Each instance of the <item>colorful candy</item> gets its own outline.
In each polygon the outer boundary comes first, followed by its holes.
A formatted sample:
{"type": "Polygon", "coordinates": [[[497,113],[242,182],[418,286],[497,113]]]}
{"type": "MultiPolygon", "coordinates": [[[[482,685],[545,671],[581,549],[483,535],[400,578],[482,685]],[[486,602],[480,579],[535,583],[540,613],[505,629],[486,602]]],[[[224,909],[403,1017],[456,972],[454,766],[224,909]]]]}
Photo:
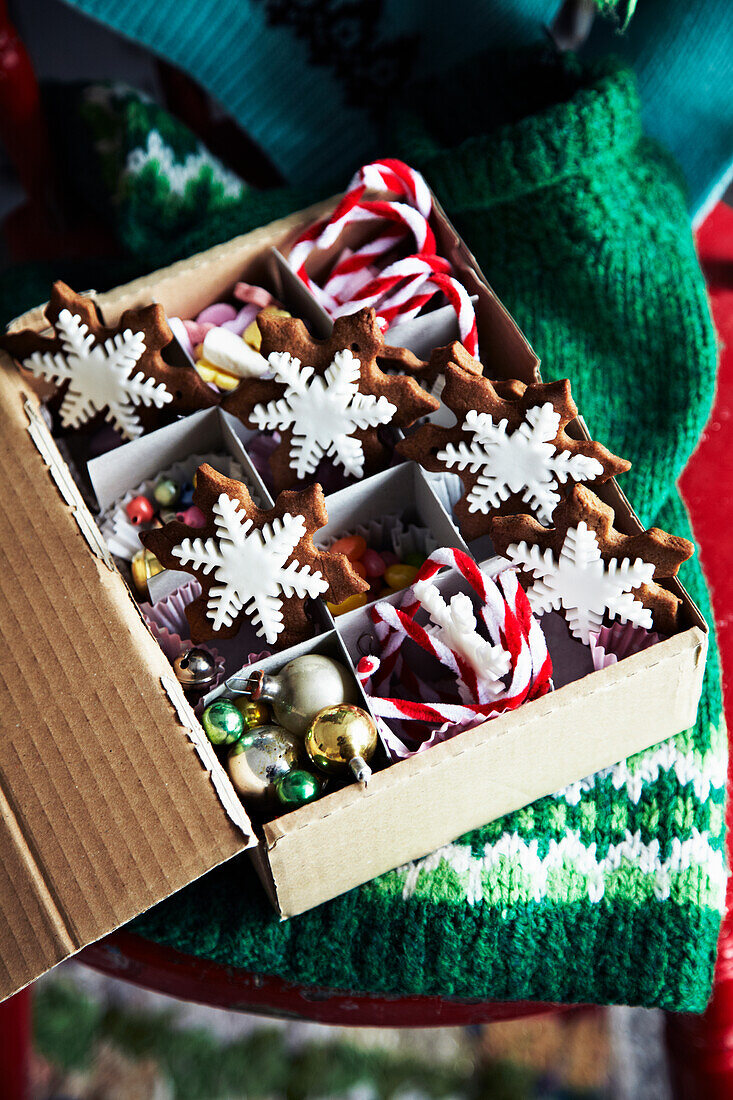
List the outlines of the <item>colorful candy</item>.
{"type": "Polygon", "coordinates": [[[349,596],[340,603],[337,604],[327,601],[327,606],[332,615],[337,616],[344,614],[357,608],[365,606],[367,602],[367,597],[366,593],[357,593],[349,596]]]}
{"type": "Polygon", "coordinates": [[[395,564],[388,567],[384,575],[387,586],[397,590],[407,587],[412,584],[418,572],[416,567],[404,564],[395,564]]]}
{"type": "Polygon", "coordinates": [[[330,552],[343,554],[352,562],[360,560],[367,549],[367,543],[363,536],[357,535],[348,535],[336,540],[329,548],[330,552]]]}
{"type": "Polygon", "coordinates": [[[365,570],[365,574],[367,578],[377,578],[383,576],[387,566],[382,555],[368,547],[364,552],[360,560],[365,570]]]}
{"type": "Polygon", "coordinates": [[[370,581],[370,591],[366,594],[352,595],[340,604],[328,603],[328,608],[334,616],[344,614],[376,599],[380,599],[402,590],[412,584],[424,560],[424,556],[418,552],[411,552],[402,560],[392,551],[378,551],[369,546],[363,536],[356,534],[349,534],[338,539],[328,548],[331,552],[344,554],[359,575],[370,581]]]}
{"type": "MultiPolygon", "coordinates": [[[[256,319],[244,331],[244,339],[255,351],[259,352],[261,347],[262,337],[256,319]]],[[[262,312],[270,315],[284,317],[288,318],[292,316],[288,311],[272,306],[265,308],[262,312]]]]}
{"type": "Polygon", "coordinates": [[[246,341],[226,328],[215,328],[207,332],[203,342],[203,360],[208,364],[240,379],[258,377],[270,370],[267,360],[250,346],[246,341]]]}

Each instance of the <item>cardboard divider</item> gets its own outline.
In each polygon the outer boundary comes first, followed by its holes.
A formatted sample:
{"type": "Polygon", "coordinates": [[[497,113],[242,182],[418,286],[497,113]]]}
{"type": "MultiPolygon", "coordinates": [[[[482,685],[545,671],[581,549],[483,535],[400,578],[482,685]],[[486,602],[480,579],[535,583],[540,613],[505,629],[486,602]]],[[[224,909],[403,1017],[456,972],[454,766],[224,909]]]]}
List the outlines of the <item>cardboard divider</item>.
{"type": "Polygon", "coordinates": [[[423,470],[415,462],[406,462],[329,495],[326,499],[329,521],[317,534],[314,540],[317,546],[327,548],[337,539],[347,534],[353,534],[386,516],[405,524],[424,528],[429,534],[430,543],[425,548],[425,557],[436,547],[449,546],[468,552],[468,548],[423,470]]]}

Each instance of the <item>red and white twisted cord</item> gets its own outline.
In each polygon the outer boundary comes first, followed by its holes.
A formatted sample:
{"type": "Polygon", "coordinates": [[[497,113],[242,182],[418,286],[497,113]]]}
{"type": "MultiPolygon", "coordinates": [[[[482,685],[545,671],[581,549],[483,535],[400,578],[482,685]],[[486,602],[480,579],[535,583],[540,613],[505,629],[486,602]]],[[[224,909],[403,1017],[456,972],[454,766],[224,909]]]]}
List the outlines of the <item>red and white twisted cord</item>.
{"type": "Polygon", "coordinates": [[[380,655],[361,658],[357,673],[386,746],[398,755],[400,743],[386,723],[390,720],[424,723],[436,727],[456,726],[460,728],[514,709],[526,701],[542,696],[550,689],[551,663],[543,633],[513,570],[502,570],[494,580],[482,572],[473,560],[460,550],[445,547],[431,555],[419,571],[414,583],[429,579],[446,566],[457,569],[467,580],[479,598],[481,617],[493,645],[501,646],[508,655],[510,671],[508,683],[488,684],[466,658],[414,621],[421,604],[411,587],[398,608],[385,600],[373,607],[372,614],[380,655]],[[408,638],[454,674],[461,699],[459,704],[425,684],[403,659],[402,646],[408,638]],[[395,683],[412,696],[439,695],[433,703],[383,694],[394,691],[395,683]]]}
{"type": "Polygon", "coordinates": [[[448,261],[436,255],[436,240],[429,221],[432,210],[432,199],[426,183],[419,173],[398,160],[383,160],[364,166],[354,176],[347,191],[331,215],[307,228],[293,245],[289,258],[290,265],[328,313],[335,318],[371,305],[375,308],[380,324],[385,331],[396,321],[414,318],[436,294],[443,294],[456,312],[460,339],[471,354],[478,357],[478,338],[475,313],[469,294],[453,275],[448,261]],[[313,250],[324,250],[333,246],[348,225],[370,222],[378,223],[380,235],[353,251],[345,250],[321,286],[307,272],[307,262],[313,250]],[[414,241],[412,255],[389,262],[390,254],[410,240],[414,241]],[[366,200],[363,195],[382,190],[399,196],[399,200],[366,200]]]}

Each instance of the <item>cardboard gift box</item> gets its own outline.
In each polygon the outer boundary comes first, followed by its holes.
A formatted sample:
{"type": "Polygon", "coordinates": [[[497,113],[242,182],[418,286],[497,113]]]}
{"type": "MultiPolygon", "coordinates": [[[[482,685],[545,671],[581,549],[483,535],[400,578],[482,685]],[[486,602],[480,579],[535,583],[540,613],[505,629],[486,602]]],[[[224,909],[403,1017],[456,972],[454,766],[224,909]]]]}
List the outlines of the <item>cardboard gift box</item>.
{"type": "MultiPolygon", "coordinates": [[[[375,774],[366,791],[354,784],[255,828],[150,631],[41,413],[35,384],[0,351],[0,444],[4,474],[0,495],[3,532],[0,577],[0,799],[3,805],[0,826],[0,997],[7,997],[57,963],[247,848],[280,915],[293,916],[448,842],[464,833],[681,731],[694,723],[705,661],[707,625],[677,581],[670,586],[682,600],[679,632],[663,642],[375,774]]],[[[298,228],[331,210],[331,203],[291,216],[96,298],[109,324],[127,308],[160,301],[169,316],[189,317],[230,293],[237,279],[262,283],[302,314],[314,308],[281,259],[298,228]]],[[[538,380],[538,363],[533,351],[482,276],[471,254],[436,205],[433,223],[440,248],[474,298],[486,376],[538,380]]],[[[108,501],[170,463],[212,446],[226,449],[253,476],[246,454],[247,435],[218,411],[202,414],[194,432],[184,420],[127,446],[138,464],[120,472],[113,453],[101,461],[98,488],[108,501]]],[[[464,546],[428,476],[406,465],[333,495],[329,537],[373,518],[380,491],[387,511],[396,496],[408,494],[425,526],[445,545],[464,546]]],[[[350,662],[361,625],[357,612],[333,620],[324,609],[311,640],[267,659],[273,672],[299,652],[318,651],[350,662]]],[[[616,483],[607,483],[598,494],[616,509],[616,527],[628,534],[641,528],[616,483]]],[[[418,353],[445,334],[446,316],[404,336],[418,353]]],[[[15,321],[12,329],[46,327],[41,306],[15,321]]],[[[316,333],[328,322],[310,315],[316,333]]],[[[580,420],[570,430],[585,436],[580,420]]]]}

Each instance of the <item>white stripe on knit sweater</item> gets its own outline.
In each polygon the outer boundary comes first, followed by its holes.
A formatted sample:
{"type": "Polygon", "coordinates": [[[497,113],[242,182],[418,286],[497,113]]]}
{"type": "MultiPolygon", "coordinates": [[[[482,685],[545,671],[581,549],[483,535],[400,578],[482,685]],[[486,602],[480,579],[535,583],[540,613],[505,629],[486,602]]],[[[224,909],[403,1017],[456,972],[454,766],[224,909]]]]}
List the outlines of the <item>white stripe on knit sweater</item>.
{"type": "Polygon", "coordinates": [[[420,875],[434,871],[446,862],[463,882],[469,904],[478,904],[484,898],[482,876],[503,860],[509,860],[512,866],[507,868],[507,876],[516,868],[527,878],[526,900],[539,901],[548,895],[548,875],[563,868],[571,869],[577,874],[576,889],[585,878],[585,891],[590,902],[599,902],[604,894],[606,876],[629,864],[643,875],[651,876],[654,896],[663,901],[671,894],[672,875],[697,866],[709,881],[715,905],[723,906],[727,873],[722,853],[711,848],[709,833],[693,829],[691,838],[685,840],[673,839],[669,858],[661,860],[659,840],[643,843],[639,832],[632,834],[628,831],[620,844],[611,846],[604,858],[597,858],[595,842],[584,846],[578,832],[570,831],[558,841],[551,840],[546,856],[540,858],[537,839],[526,841],[515,833],[503,835],[497,842],[485,845],[482,855],[475,855],[467,845],[451,844],[399,869],[405,876],[403,895],[407,899],[415,893],[420,875]]]}
{"type": "Polygon", "coordinates": [[[673,739],[664,742],[637,759],[631,767],[626,760],[572,784],[557,793],[554,797],[561,797],[570,805],[577,805],[583,794],[592,790],[598,781],[610,777],[616,791],[625,786],[629,798],[634,804],[639,802],[644,784],[655,781],[661,773],[674,770],[680,785],[692,784],[695,795],[702,802],[708,798],[711,788],[724,789],[726,782],[727,762],[725,752],[709,751],[702,759],[691,751],[682,752],[673,739]]]}

